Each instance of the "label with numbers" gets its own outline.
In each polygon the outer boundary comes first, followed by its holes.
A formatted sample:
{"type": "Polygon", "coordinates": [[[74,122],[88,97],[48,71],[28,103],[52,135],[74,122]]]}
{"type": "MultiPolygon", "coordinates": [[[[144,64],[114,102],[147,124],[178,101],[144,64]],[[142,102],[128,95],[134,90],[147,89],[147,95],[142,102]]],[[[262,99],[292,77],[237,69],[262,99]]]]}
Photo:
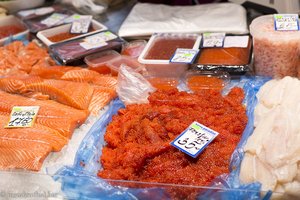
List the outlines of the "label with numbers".
{"type": "Polygon", "coordinates": [[[39,106],[15,106],[14,108],[13,106],[12,112],[11,112],[9,121],[5,127],[6,128],[28,127],[32,127],[36,118],[39,108],[39,106]]]}
{"type": "Polygon", "coordinates": [[[84,40],[84,42],[81,42],[80,45],[81,46],[87,50],[100,47],[107,45],[107,41],[113,40],[114,39],[118,37],[110,31],[106,31],[90,36],[86,37],[84,40]]]}
{"type": "Polygon", "coordinates": [[[204,49],[206,47],[223,47],[224,37],[225,39],[225,33],[203,33],[203,45],[204,49]]]}
{"type": "Polygon", "coordinates": [[[92,19],[92,16],[90,15],[77,15],[76,17],[75,15],[75,19],[72,23],[70,31],[72,33],[87,33],[89,29],[92,19]]]}
{"type": "Polygon", "coordinates": [[[41,21],[41,23],[49,27],[56,25],[59,25],[64,23],[64,19],[68,17],[68,15],[57,13],[53,13],[52,15],[41,21]]]}
{"type": "Polygon", "coordinates": [[[278,31],[291,31],[300,30],[299,23],[299,19],[298,14],[274,14],[274,20],[275,30],[278,31]]]}
{"type": "Polygon", "coordinates": [[[211,143],[214,139],[219,133],[197,122],[193,122],[190,126],[173,141],[171,143],[172,146],[176,147],[176,148],[194,158],[195,158],[207,147],[209,143],[211,143]]]}
{"type": "Polygon", "coordinates": [[[227,48],[233,47],[242,48],[246,48],[248,46],[249,40],[249,36],[226,36],[224,42],[224,46],[222,47],[227,48]]]}
{"type": "Polygon", "coordinates": [[[187,49],[180,48],[176,49],[176,50],[174,54],[170,60],[170,62],[181,63],[192,63],[196,57],[199,51],[198,49],[187,49]]]}
{"type": "Polygon", "coordinates": [[[52,7],[44,7],[36,9],[25,10],[19,11],[18,14],[23,17],[27,17],[27,16],[35,14],[36,15],[43,15],[48,14],[52,12],[54,12],[54,8],[52,7]]]}

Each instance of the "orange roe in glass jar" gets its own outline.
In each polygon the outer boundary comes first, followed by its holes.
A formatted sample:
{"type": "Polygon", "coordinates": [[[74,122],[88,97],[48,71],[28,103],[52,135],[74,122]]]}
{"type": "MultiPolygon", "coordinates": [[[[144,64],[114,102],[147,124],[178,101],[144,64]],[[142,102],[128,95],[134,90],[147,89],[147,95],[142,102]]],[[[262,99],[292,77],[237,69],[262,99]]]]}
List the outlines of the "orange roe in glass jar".
{"type": "MultiPolygon", "coordinates": [[[[242,103],[244,96],[242,88],[233,88],[226,97],[222,96],[220,92],[215,90],[205,90],[191,94],[184,92],[178,92],[176,89],[164,91],[158,91],[150,95],[149,100],[149,104],[133,105],[129,105],[124,109],[119,110],[119,114],[114,116],[111,122],[108,126],[104,137],[107,144],[103,149],[101,159],[100,159],[103,169],[98,172],[98,177],[109,179],[130,180],[146,182],[180,184],[184,185],[203,186],[208,186],[217,176],[229,172],[229,167],[231,155],[240,139],[247,122],[246,110],[242,103]],[[220,133],[205,149],[197,158],[192,158],[169,144],[194,121],[196,121],[220,133]]],[[[169,189],[171,197],[180,199],[195,198],[199,191],[189,190],[191,189],[181,191],[169,189]]]]}

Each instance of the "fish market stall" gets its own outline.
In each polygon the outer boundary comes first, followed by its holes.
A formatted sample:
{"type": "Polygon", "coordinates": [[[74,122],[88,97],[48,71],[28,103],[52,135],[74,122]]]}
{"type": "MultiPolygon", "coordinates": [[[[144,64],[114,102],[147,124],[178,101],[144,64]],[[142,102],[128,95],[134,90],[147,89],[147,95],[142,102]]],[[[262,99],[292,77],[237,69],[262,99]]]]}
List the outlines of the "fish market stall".
{"type": "Polygon", "coordinates": [[[0,199],[26,198],[31,199],[251,199],[300,199],[300,177],[298,105],[300,57],[300,31],[299,14],[261,14],[257,17],[250,17],[248,7],[231,2],[180,6],[135,2],[86,1],[82,5],[69,1],[56,2],[47,1],[39,7],[10,11],[9,15],[0,18],[0,190],[0,199]]]}

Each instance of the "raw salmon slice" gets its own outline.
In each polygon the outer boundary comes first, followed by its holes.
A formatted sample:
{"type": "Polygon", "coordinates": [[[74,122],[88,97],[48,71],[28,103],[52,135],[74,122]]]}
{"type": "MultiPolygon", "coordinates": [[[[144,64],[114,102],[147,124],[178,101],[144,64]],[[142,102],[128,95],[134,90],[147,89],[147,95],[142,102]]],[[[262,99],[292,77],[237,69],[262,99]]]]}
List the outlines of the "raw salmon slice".
{"type": "Polygon", "coordinates": [[[87,110],[80,110],[64,105],[52,100],[39,100],[27,98],[19,95],[11,94],[1,91],[0,92],[0,112],[10,113],[13,107],[16,106],[40,106],[39,112],[38,113],[38,117],[49,118],[57,118],[68,119],[73,123],[77,125],[80,125],[85,122],[86,119],[88,115],[89,114],[87,110]]]}
{"type": "Polygon", "coordinates": [[[117,95],[115,90],[113,89],[98,87],[94,87],[94,91],[91,102],[89,106],[89,110],[91,114],[97,116],[100,110],[109,103],[112,99],[116,98],[117,95]]]}
{"type": "Polygon", "coordinates": [[[81,82],[92,83],[94,79],[98,76],[100,76],[100,74],[94,71],[86,69],[80,69],[78,70],[72,70],[65,73],[61,78],[63,80],[73,81],[77,82],[81,82]]]}
{"type": "Polygon", "coordinates": [[[117,84],[117,79],[116,77],[106,76],[97,76],[93,81],[92,83],[95,85],[100,86],[106,88],[115,89],[117,84]]]}
{"type": "Polygon", "coordinates": [[[32,148],[15,148],[1,147],[0,145],[0,168],[1,170],[14,169],[25,169],[35,171],[39,171],[42,165],[44,160],[49,153],[49,149],[46,147],[37,143],[38,144],[33,144],[32,148]]]}
{"type": "Polygon", "coordinates": [[[66,66],[41,66],[35,65],[37,66],[32,67],[30,74],[30,75],[34,75],[39,76],[42,78],[49,79],[59,79],[68,71],[76,69],[82,69],[78,67],[66,66]]]}
{"type": "Polygon", "coordinates": [[[52,148],[46,143],[34,141],[30,141],[14,139],[8,138],[10,139],[0,139],[0,169],[4,170],[20,168],[25,169],[36,171],[40,170],[40,169],[45,158],[51,151],[52,148]]]}
{"type": "Polygon", "coordinates": [[[26,88],[35,92],[40,92],[46,95],[49,95],[50,99],[56,100],[57,101],[63,104],[71,106],[78,109],[82,109],[83,110],[88,108],[93,92],[93,88],[87,83],[77,83],[68,81],[49,79],[45,80],[43,81],[45,82],[39,83],[35,83],[26,85],[26,88]]]}
{"type": "MultiPolygon", "coordinates": [[[[35,123],[42,124],[40,125],[46,126],[53,129],[57,131],[62,135],[67,138],[71,138],[72,134],[76,128],[77,127],[77,123],[75,123],[71,120],[68,118],[49,117],[41,116],[37,115],[35,123]]],[[[1,112],[0,110],[0,115],[8,116],[11,114],[8,112],[1,112]]],[[[1,140],[0,143],[1,145],[1,140]]]]}
{"type": "Polygon", "coordinates": [[[36,123],[32,126],[34,127],[26,128],[4,128],[6,124],[9,120],[9,118],[10,117],[1,115],[0,118],[0,139],[13,139],[31,141],[36,141],[45,143],[50,145],[51,146],[53,151],[60,151],[67,143],[68,141],[69,140],[60,134],[55,130],[45,126],[36,123]]]}
{"type": "Polygon", "coordinates": [[[25,74],[27,75],[15,75],[7,76],[3,78],[0,79],[0,89],[6,92],[12,93],[15,94],[26,94],[28,91],[26,87],[27,84],[38,83],[43,82],[43,79],[37,76],[32,76],[25,74]]]}

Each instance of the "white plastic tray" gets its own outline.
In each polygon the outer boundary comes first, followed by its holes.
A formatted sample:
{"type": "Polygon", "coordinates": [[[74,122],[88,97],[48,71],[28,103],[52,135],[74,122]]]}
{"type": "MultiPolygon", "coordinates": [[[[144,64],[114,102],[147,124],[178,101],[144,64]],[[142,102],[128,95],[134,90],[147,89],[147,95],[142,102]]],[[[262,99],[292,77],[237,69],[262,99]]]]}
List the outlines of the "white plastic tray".
{"type": "MultiPolygon", "coordinates": [[[[24,28],[24,31],[21,32],[16,34],[12,35],[12,39],[21,38],[28,39],[29,35],[29,31],[25,25],[16,17],[12,15],[11,15],[4,17],[0,18],[0,27],[2,26],[13,25],[17,25],[24,28]]],[[[9,36],[1,39],[0,40],[0,46],[3,46],[11,37],[9,36]]]]}
{"type": "Polygon", "coordinates": [[[95,31],[89,32],[85,34],[81,34],[68,39],[57,42],[52,42],[47,38],[58,34],[61,33],[69,32],[70,28],[71,28],[71,24],[67,24],[44,30],[37,33],[37,36],[45,45],[50,46],[50,45],[62,42],[69,41],[69,40],[78,38],[90,35],[104,30],[107,30],[107,27],[104,25],[95,20],[92,20],[92,27],[93,27],[95,31]]]}

